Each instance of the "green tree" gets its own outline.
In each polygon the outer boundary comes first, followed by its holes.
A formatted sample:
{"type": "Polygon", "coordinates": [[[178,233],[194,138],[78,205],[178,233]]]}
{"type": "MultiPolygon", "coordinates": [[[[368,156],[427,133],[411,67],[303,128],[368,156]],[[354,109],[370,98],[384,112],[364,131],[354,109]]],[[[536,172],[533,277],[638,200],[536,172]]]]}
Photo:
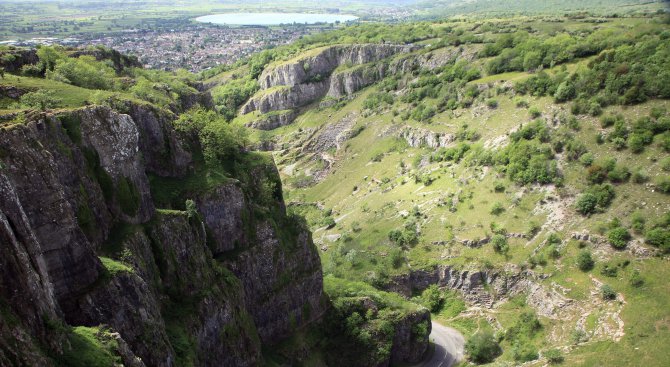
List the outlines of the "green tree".
{"type": "Polygon", "coordinates": [[[432,313],[439,312],[442,307],[444,299],[441,291],[437,285],[433,284],[426,289],[422,294],[421,298],[422,298],[426,306],[432,313]]]}
{"type": "Polygon", "coordinates": [[[595,263],[592,257],[591,252],[587,250],[582,250],[577,257],[577,265],[580,270],[585,271],[585,272],[590,270],[594,268],[595,263]]]}
{"type": "Polygon", "coordinates": [[[20,102],[23,106],[40,110],[44,110],[61,106],[62,100],[55,96],[55,92],[50,90],[46,90],[42,89],[34,92],[28,92],[21,96],[20,102]]]}
{"type": "Polygon", "coordinates": [[[617,249],[622,249],[626,247],[626,245],[630,239],[630,234],[625,228],[621,227],[617,227],[610,230],[607,234],[608,240],[611,245],[617,249]]]}
{"type": "Polygon", "coordinates": [[[472,336],[467,342],[465,346],[465,350],[470,360],[475,363],[480,364],[492,362],[496,358],[502,353],[502,349],[492,333],[488,331],[479,331],[472,336]]]}
{"type": "Polygon", "coordinates": [[[509,247],[507,239],[505,235],[501,234],[496,234],[491,238],[491,242],[494,249],[497,253],[505,254],[509,251],[509,247]]]}
{"type": "Polygon", "coordinates": [[[586,193],[581,195],[578,199],[576,203],[576,209],[580,214],[585,215],[590,215],[596,211],[598,201],[596,196],[590,193],[586,193]]]}

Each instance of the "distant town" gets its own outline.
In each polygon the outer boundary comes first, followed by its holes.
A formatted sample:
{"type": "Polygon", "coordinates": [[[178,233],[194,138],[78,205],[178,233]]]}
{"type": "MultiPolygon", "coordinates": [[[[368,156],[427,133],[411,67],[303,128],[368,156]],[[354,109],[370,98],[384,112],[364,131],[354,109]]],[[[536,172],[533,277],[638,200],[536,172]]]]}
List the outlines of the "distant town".
{"type": "Polygon", "coordinates": [[[103,45],[127,54],[136,56],[147,68],[166,70],[186,69],[193,72],[198,72],[222,64],[230,64],[253,53],[263,49],[289,43],[303,36],[332,28],[328,26],[314,27],[299,25],[293,25],[281,27],[241,27],[233,28],[222,26],[194,25],[172,30],[129,30],[87,38],[73,37],[62,38],[54,37],[42,37],[19,41],[15,40],[1,41],[0,45],[9,45],[33,47],[39,45],[51,45],[56,44],[79,47],[103,45]]]}

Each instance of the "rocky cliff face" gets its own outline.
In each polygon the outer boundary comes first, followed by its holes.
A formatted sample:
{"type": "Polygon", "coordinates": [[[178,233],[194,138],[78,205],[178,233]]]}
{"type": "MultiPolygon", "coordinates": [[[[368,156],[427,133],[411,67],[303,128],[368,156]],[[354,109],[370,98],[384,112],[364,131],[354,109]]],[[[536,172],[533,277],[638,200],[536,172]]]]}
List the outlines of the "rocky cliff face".
{"type": "Polygon", "coordinates": [[[272,344],[319,317],[324,312],[321,267],[308,230],[285,214],[275,166],[265,163],[248,168],[248,176],[191,194],[199,213],[155,208],[149,176],[177,180],[193,176],[193,160],[198,144],[186,144],[171,128],[172,115],[147,106],[131,105],[124,115],[106,107],[88,107],[76,110],[32,115],[17,123],[0,125],[0,365],[50,366],[72,347],[67,341],[71,326],[96,326],[104,324],[117,334],[118,354],[130,364],[152,366],[198,365],[203,366],[251,366],[259,364],[262,344],[272,344]],[[261,187],[269,180],[276,184],[269,197],[261,187]]]}
{"type": "Polygon", "coordinates": [[[325,47],[311,51],[309,55],[284,63],[266,68],[258,79],[262,90],[251,98],[240,110],[243,115],[257,110],[263,114],[273,111],[295,109],[306,105],[327,96],[337,98],[350,95],[359,90],[383,78],[386,74],[388,67],[386,63],[376,64],[397,54],[409,52],[416,50],[418,46],[396,45],[362,44],[364,45],[339,45],[325,47]]]}
{"type": "Polygon", "coordinates": [[[422,147],[424,146],[432,148],[438,148],[447,147],[455,141],[455,137],[453,134],[437,133],[426,129],[418,128],[406,128],[400,131],[399,136],[407,141],[408,145],[412,147],[422,147]]]}

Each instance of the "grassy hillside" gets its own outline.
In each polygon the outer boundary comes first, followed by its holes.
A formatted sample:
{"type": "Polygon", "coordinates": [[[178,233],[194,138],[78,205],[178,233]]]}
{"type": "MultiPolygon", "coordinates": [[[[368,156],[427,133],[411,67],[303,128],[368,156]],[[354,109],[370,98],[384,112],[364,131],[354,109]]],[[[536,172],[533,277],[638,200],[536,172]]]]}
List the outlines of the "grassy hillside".
{"type": "MultiPolygon", "coordinates": [[[[462,271],[482,271],[492,274],[521,274],[548,295],[538,303],[527,287],[518,293],[496,294],[493,286],[484,288],[495,300],[490,308],[471,302],[463,293],[439,290],[433,317],[469,335],[491,330],[503,348],[495,364],[563,360],[566,365],[638,364],[661,366],[670,361],[670,354],[657,345],[668,336],[667,263],[670,159],[668,141],[670,95],[665,87],[669,65],[667,41],[670,30],[661,17],[611,19],[564,19],[522,18],[425,24],[402,36],[427,45],[424,49],[386,61],[419,60],[417,68],[390,72],[385,79],[325,108],[317,103],[302,109],[294,123],[274,130],[251,132],[251,140],[271,144],[281,173],[289,209],[306,216],[320,250],[325,273],[387,289],[402,275],[443,265],[462,271]],[[560,300],[566,304],[547,312],[548,304],[560,300]]],[[[338,31],[340,40],[375,42],[361,26],[338,31]]],[[[397,28],[379,26],[375,31],[390,40],[397,28]]],[[[414,300],[427,305],[431,296],[425,293],[414,300]]],[[[235,120],[240,124],[256,118],[247,114],[235,120]]]]}

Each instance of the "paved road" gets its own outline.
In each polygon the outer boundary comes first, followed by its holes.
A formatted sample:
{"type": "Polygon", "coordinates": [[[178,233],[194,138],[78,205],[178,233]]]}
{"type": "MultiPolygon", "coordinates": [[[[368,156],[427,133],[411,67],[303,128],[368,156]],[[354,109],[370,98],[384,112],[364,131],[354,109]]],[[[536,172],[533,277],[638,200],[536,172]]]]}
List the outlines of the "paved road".
{"type": "Polygon", "coordinates": [[[430,359],[425,361],[421,364],[417,365],[417,367],[450,367],[463,359],[464,347],[465,341],[463,336],[456,330],[442,325],[433,321],[432,324],[432,331],[430,335],[430,339],[434,344],[435,349],[430,359]]]}

